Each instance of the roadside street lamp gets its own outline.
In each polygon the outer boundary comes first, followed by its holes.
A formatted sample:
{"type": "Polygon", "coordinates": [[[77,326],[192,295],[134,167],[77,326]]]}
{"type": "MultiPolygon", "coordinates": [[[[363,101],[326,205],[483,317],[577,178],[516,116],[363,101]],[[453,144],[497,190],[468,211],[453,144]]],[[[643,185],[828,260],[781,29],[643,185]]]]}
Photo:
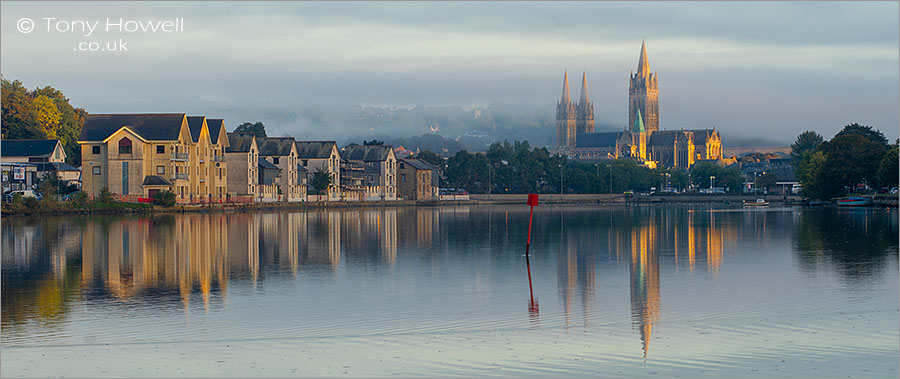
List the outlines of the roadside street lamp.
{"type": "Polygon", "coordinates": [[[563,195],[563,167],[561,163],[560,165],[558,165],[560,169],[560,195],[563,195]]]}
{"type": "Polygon", "coordinates": [[[710,176],[710,187],[711,191],[714,186],[715,176],[710,176]]]}

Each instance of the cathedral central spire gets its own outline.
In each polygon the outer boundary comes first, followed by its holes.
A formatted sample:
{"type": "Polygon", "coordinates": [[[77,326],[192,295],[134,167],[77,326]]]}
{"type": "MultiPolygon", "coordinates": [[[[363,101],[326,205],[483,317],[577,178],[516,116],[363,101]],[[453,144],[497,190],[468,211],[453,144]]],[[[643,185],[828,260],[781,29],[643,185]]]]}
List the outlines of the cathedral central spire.
{"type": "Polygon", "coordinates": [[[650,72],[649,61],[646,50],[645,42],[642,39],[642,45],[638,64],[637,73],[641,75],[648,75],[650,72]]]}

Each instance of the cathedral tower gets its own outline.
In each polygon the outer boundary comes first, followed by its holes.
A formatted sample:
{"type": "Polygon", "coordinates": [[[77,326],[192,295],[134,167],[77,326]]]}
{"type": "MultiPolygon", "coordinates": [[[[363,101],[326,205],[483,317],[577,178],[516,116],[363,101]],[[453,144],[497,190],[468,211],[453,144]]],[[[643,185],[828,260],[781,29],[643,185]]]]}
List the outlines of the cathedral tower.
{"type": "Polygon", "coordinates": [[[653,133],[659,129],[659,124],[658,115],[659,111],[658,100],[658,88],[657,75],[650,72],[650,68],[645,45],[642,40],[642,45],[638,65],[637,72],[630,75],[629,101],[629,125],[634,125],[637,112],[638,109],[643,116],[643,122],[647,133],[653,133]]]}
{"type": "Polygon", "coordinates": [[[594,133],[594,108],[592,102],[590,102],[586,81],[586,75],[584,72],[583,75],[580,99],[576,106],[576,131],[578,134],[585,133],[594,133]]]}
{"type": "Polygon", "coordinates": [[[573,148],[576,144],[576,117],[575,104],[571,101],[567,73],[564,74],[564,81],[561,101],[557,104],[557,147],[561,149],[564,148],[573,148]]]}

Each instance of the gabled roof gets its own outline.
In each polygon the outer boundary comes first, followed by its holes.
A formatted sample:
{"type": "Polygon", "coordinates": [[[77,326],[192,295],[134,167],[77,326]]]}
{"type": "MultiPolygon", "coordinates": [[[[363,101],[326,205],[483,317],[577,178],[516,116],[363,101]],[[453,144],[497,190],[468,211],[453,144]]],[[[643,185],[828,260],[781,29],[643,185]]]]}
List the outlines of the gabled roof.
{"type": "Polygon", "coordinates": [[[336,141],[296,141],[295,145],[298,153],[298,157],[302,159],[329,158],[333,149],[336,145],[336,141]]]}
{"type": "Polygon", "coordinates": [[[650,146],[671,146],[677,141],[687,140],[687,136],[686,136],[684,131],[677,130],[679,131],[654,131],[648,140],[647,144],[650,146]]]}
{"type": "Polygon", "coordinates": [[[279,170],[279,168],[275,165],[269,162],[265,159],[260,157],[259,159],[258,157],[258,164],[259,168],[266,170],[279,170]]]}
{"type": "Polygon", "coordinates": [[[260,155],[267,156],[289,156],[294,145],[295,141],[293,137],[257,137],[257,144],[260,155]]]}
{"type": "Polygon", "coordinates": [[[227,134],[229,146],[226,150],[226,154],[227,153],[249,152],[256,134],[249,132],[233,132],[227,134]]]}
{"type": "Polygon", "coordinates": [[[202,130],[202,126],[206,116],[187,116],[187,121],[193,143],[197,143],[202,130]]]}
{"type": "Polygon", "coordinates": [[[384,161],[388,158],[391,152],[393,151],[391,146],[383,145],[351,145],[344,148],[342,156],[346,155],[347,159],[367,162],[384,161]]]}
{"type": "Polygon", "coordinates": [[[0,142],[0,155],[7,157],[27,156],[32,157],[49,157],[53,152],[59,142],[57,139],[5,139],[0,142]]]}
{"type": "Polygon", "coordinates": [[[178,139],[182,124],[185,118],[185,113],[160,113],[156,114],[88,114],[79,137],[79,141],[102,141],[124,126],[126,126],[146,140],[157,141],[173,141],[178,139]]]}
{"type": "Polygon", "coordinates": [[[405,158],[399,160],[411,166],[416,169],[421,170],[433,170],[437,167],[429,163],[417,158],[405,158]]]}
{"type": "Polygon", "coordinates": [[[224,119],[207,119],[207,125],[211,141],[213,144],[217,144],[218,142],[219,135],[222,129],[224,129],[224,119]]]}
{"type": "Polygon", "coordinates": [[[157,175],[149,175],[144,178],[142,185],[165,185],[167,186],[173,184],[169,180],[161,176],[157,175]]]}
{"type": "Polygon", "coordinates": [[[615,147],[621,132],[600,132],[598,133],[582,133],[576,135],[576,143],[577,147],[615,147]]]}

